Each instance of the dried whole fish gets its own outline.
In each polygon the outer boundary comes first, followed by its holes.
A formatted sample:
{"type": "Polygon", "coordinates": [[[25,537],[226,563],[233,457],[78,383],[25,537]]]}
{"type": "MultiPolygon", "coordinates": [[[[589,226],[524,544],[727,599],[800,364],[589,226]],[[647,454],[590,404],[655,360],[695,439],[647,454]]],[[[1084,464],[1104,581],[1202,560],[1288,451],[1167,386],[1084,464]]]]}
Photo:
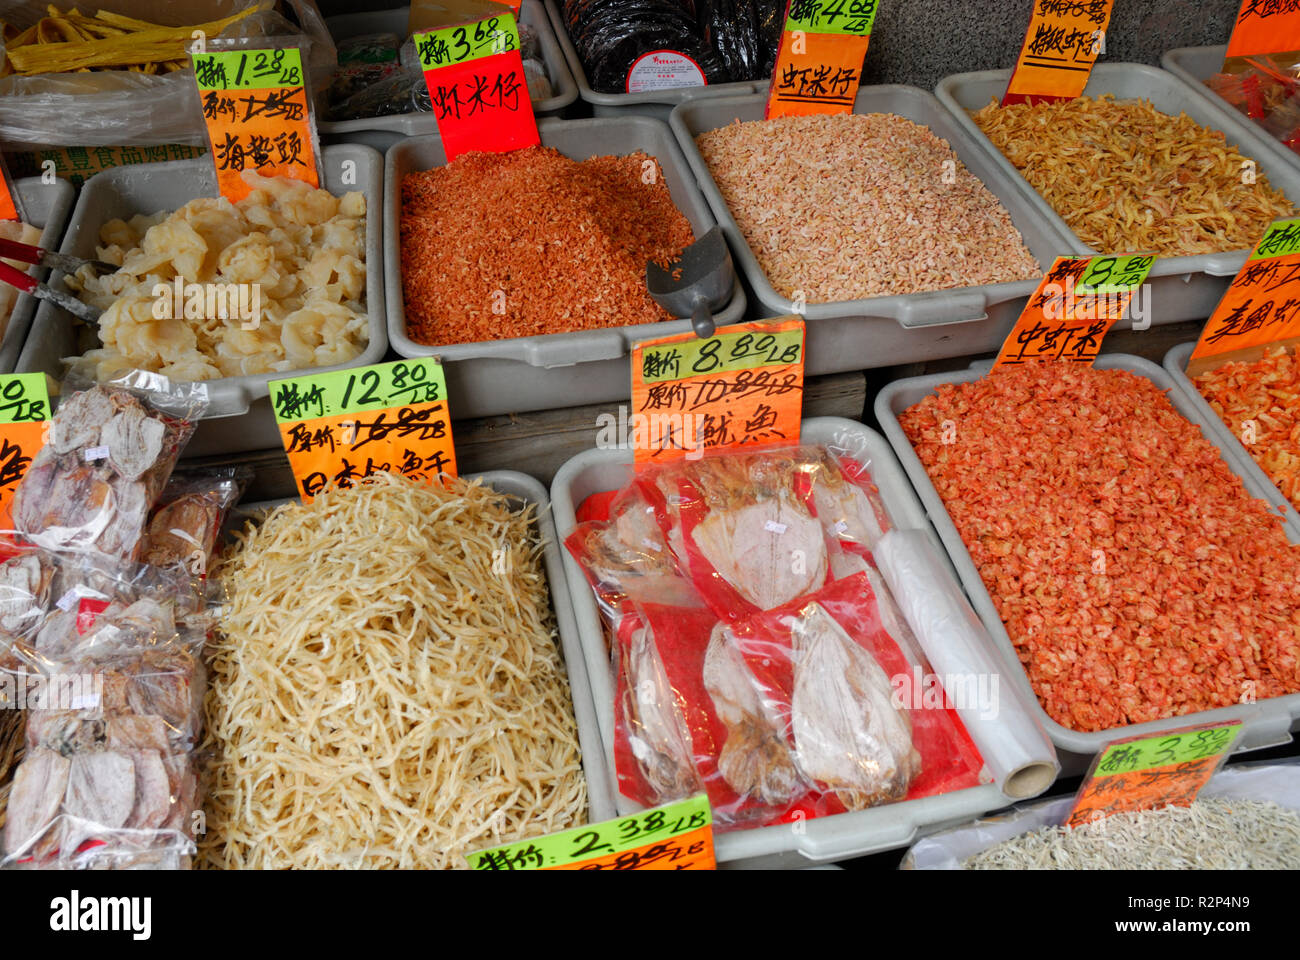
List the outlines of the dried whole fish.
{"type": "Polygon", "coordinates": [[[763,804],[774,806],[786,805],[809,788],[800,775],[785,739],[774,723],[766,716],[749,672],[733,643],[725,626],[719,623],[713,630],[704,661],[703,680],[719,718],[727,727],[727,739],[718,756],[718,769],[730,787],[743,797],[752,796],[763,804]]]}
{"type": "Polygon", "coordinates": [[[795,685],[791,703],[796,757],[804,774],[829,786],[849,811],[905,797],[910,780],[920,769],[920,755],[912,745],[910,717],[894,705],[890,680],[873,656],[854,641],[820,604],[810,604],[796,620],[793,631],[795,685]]]}

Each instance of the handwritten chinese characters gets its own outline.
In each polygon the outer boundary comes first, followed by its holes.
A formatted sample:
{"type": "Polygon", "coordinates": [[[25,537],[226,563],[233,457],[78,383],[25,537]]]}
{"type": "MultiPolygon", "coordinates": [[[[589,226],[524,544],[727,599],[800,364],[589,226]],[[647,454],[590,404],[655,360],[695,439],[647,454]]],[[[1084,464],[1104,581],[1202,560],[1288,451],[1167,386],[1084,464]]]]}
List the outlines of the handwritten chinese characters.
{"type": "Polygon", "coordinates": [[[0,531],[13,530],[11,507],[14,493],[36,454],[45,445],[50,414],[50,403],[44,374],[31,373],[0,376],[0,531]]]}
{"type": "Polygon", "coordinates": [[[195,75],[221,194],[236,203],[251,191],[240,175],[245,170],[254,170],[266,176],[287,176],[318,187],[320,182],[300,50],[292,49],[226,51],[193,55],[195,75]]]}
{"type": "Polygon", "coordinates": [[[456,467],[442,366],[433,360],[415,360],[273,382],[270,395],[284,445],[305,503],[327,487],[349,487],[378,472],[392,472],[432,482],[442,474],[456,475],[456,467]]]}
{"type": "Polygon", "coordinates": [[[1254,55],[1283,53],[1300,50],[1300,0],[1243,0],[1230,37],[1225,59],[1254,55]]]}
{"type": "Polygon", "coordinates": [[[770,87],[766,117],[823,113],[851,113],[861,79],[861,70],[878,4],[875,0],[791,0],[770,87]]]}
{"type": "Polygon", "coordinates": [[[504,13],[475,23],[415,34],[414,38],[448,163],[467,150],[503,152],[540,143],[523,72],[517,24],[513,16],[504,13]]]}
{"type": "Polygon", "coordinates": [[[1097,56],[1104,52],[1104,37],[1114,0],[1035,0],[1025,39],[1002,102],[1003,106],[1016,103],[1074,99],[1083,92],[1097,56]]]}
{"type": "Polygon", "coordinates": [[[637,464],[668,462],[681,456],[698,457],[703,451],[753,445],[798,443],[802,403],[804,351],[803,322],[793,319],[739,325],[719,330],[716,336],[702,340],[689,333],[640,344],[633,351],[632,415],[634,459],[637,464]]]}

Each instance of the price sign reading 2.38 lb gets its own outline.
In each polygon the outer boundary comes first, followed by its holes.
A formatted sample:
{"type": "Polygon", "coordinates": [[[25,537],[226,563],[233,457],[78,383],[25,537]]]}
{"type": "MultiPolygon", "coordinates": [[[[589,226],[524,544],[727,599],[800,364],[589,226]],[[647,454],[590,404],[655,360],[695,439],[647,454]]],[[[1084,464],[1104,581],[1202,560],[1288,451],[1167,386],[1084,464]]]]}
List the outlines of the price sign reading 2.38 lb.
{"type": "Polygon", "coordinates": [[[505,152],[541,143],[523,70],[518,29],[514,16],[503,14],[477,22],[413,35],[448,163],[469,150],[505,152]]]}
{"type": "Polygon", "coordinates": [[[193,61],[197,85],[221,195],[236,203],[252,191],[239,175],[245,170],[254,170],[266,176],[286,176],[319,188],[320,181],[311,111],[306,91],[301,52],[297,48],[240,50],[193,54],[193,61]]]}
{"type": "Polygon", "coordinates": [[[1150,271],[1155,257],[1143,255],[1060,257],[1053,263],[1004,342],[995,365],[1041,362],[1071,361],[1091,364],[1099,352],[1104,335],[1125,312],[1150,271]]]}
{"type": "Polygon", "coordinates": [[[681,457],[696,458],[707,450],[731,449],[751,445],[792,444],[798,443],[802,408],[804,357],[804,323],[798,318],[755,322],[720,328],[712,338],[700,339],[693,332],[636,344],[632,358],[632,443],[636,465],[669,462],[681,457]]]}
{"type": "Polygon", "coordinates": [[[395,362],[271,382],[270,395],[281,436],[304,503],[329,486],[347,487],[368,476],[385,471],[434,482],[440,474],[457,475],[444,373],[436,358],[395,362]]]}
{"type": "Polygon", "coordinates": [[[861,70],[879,0],[789,0],[786,19],[771,82],[765,116],[769,118],[794,115],[851,113],[861,80],[861,70]]]}
{"type": "Polygon", "coordinates": [[[0,376],[0,530],[13,530],[11,510],[13,494],[36,454],[45,444],[50,413],[50,405],[44,373],[31,373],[0,376]]]}
{"type": "Polygon", "coordinates": [[[1222,764],[1243,726],[1239,721],[1199,728],[1185,728],[1150,737],[1130,738],[1108,744],[1095,759],[1077,794],[1067,825],[1080,826],[1118,812],[1154,809],[1170,804],[1189,805],[1204,785],[1222,764]]]}
{"type": "Polygon", "coordinates": [[[478,870],[678,870],[715,868],[711,812],[706,796],[702,794],[633,815],[466,855],[471,867],[478,870]]]}

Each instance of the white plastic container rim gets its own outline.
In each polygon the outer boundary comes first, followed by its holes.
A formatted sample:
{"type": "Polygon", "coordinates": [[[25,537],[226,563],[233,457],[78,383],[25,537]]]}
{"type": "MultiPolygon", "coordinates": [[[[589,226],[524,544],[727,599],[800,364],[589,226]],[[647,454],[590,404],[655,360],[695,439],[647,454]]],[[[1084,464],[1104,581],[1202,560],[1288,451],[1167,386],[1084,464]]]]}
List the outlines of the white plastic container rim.
{"type": "MultiPolygon", "coordinates": [[[[73,207],[75,192],[71,184],[65,179],[57,178],[51,183],[46,183],[39,177],[27,177],[16,180],[13,185],[30,223],[41,230],[38,246],[46,250],[57,249],[73,207]]],[[[38,306],[38,300],[30,294],[20,292],[13,305],[0,347],[0,373],[12,372],[18,360],[38,306]]],[[[45,268],[34,267],[27,272],[43,280],[47,272],[45,268]]]]}

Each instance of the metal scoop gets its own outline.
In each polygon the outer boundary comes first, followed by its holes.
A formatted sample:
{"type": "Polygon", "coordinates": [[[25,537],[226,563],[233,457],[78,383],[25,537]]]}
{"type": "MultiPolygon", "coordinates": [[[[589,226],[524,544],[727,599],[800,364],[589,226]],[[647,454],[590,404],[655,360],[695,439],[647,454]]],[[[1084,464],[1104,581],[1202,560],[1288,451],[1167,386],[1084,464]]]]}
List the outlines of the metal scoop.
{"type": "Polygon", "coordinates": [[[734,267],[720,227],[715,226],[682,251],[680,258],[667,271],[651,261],[646,264],[646,279],[648,291],[654,300],[674,316],[691,318],[695,333],[701,338],[713,337],[715,330],[712,313],[727,303],[734,285],[734,267]],[[675,272],[680,274],[680,279],[674,279],[675,272]]]}

